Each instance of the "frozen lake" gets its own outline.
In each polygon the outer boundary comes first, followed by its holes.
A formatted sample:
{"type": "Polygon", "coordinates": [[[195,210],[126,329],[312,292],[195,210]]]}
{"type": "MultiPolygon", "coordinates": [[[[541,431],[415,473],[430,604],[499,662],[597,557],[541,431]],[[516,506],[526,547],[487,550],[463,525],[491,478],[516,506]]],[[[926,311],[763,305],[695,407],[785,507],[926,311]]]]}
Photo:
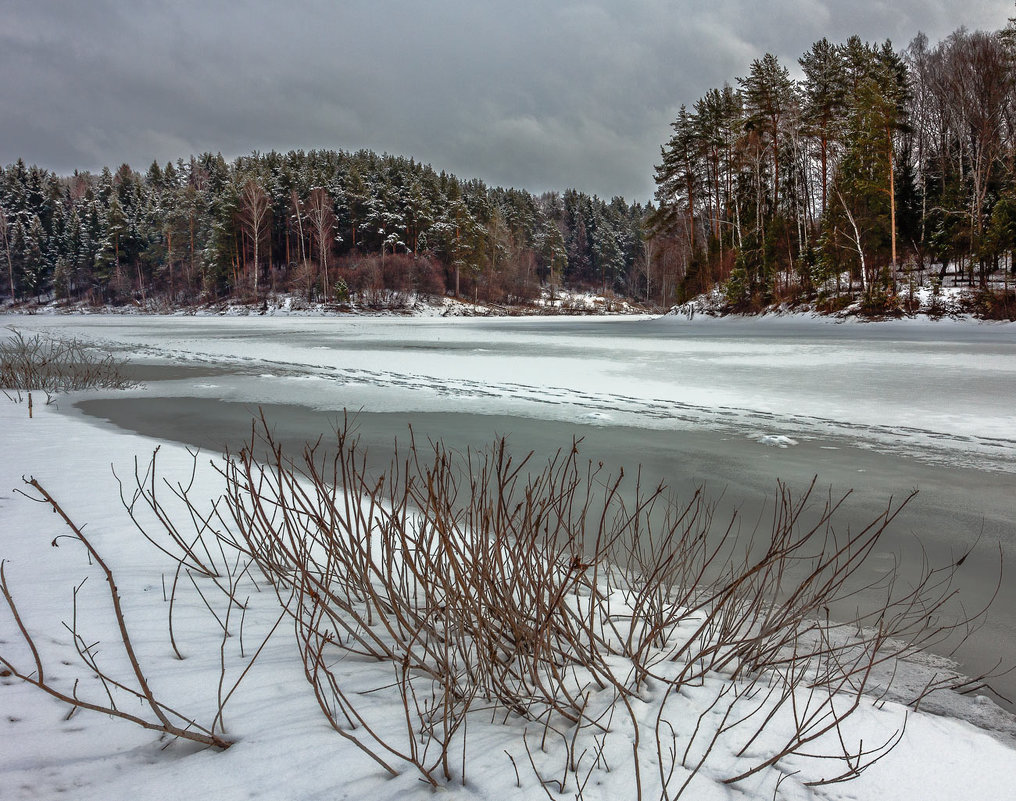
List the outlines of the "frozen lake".
{"type": "MultiPolygon", "coordinates": [[[[1016,326],[950,322],[865,324],[791,318],[728,320],[669,318],[499,319],[495,320],[285,317],[74,317],[20,317],[11,321],[24,329],[52,329],[100,342],[130,357],[147,387],[107,400],[81,400],[78,412],[155,437],[184,441],[215,450],[240,442],[249,432],[250,414],[262,404],[284,440],[296,444],[329,432],[343,410],[358,411],[357,428],[382,461],[393,436],[404,436],[411,422],[418,436],[440,438],[455,447],[482,445],[498,434],[508,435],[516,451],[550,453],[584,436],[583,454],[613,467],[640,465],[685,496],[703,481],[725,510],[739,509],[747,521],[763,513],[779,478],[800,492],[816,476],[823,495],[855,490],[838,521],[852,527],[868,523],[895,497],[920,490],[868,567],[873,575],[899,558],[916,567],[924,550],[934,564],[954,561],[979,542],[960,575],[965,602],[973,608],[995,585],[999,544],[1009,565],[1000,596],[978,643],[963,652],[964,665],[972,671],[987,669],[1001,656],[1016,661],[1016,428],[1016,326]]],[[[1016,680],[1011,675],[998,683],[1007,694],[1016,694],[1016,680]]]]}
{"type": "Polygon", "coordinates": [[[269,403],[293,403],[316,409],[362,408],[374,412],[448,412],[486,414],[639,428],[712,430],[752,438],[767,436],[818,437],[947,464],[1013,472],[1016,429],[1012,407],[1016,377],[1016,326],[951,323],[837,324],[827,320],[784,318],[752,320],[591,318],[466,320],[337,318],[79,317],[16,318],[24,328],[53,328],[102,342],[146,363],[215,369],[215,381],[183,380],[159,388],[174,395],[269,403]]]}

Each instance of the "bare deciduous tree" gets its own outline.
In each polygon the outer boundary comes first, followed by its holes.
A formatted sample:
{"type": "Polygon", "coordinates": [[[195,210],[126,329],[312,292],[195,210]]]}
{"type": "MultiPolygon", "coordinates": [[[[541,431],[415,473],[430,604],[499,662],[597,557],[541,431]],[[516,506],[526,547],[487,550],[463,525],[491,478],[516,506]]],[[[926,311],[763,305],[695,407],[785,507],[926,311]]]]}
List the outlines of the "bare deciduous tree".
{"type": "Polygon", "coordinates": [[[329,271],[329,256],[335,240],[335,215],[331,197],[324,188],[318,187],[311,190],[306,206],[306,213],[311,226],[312,235],[316,246],[322,282],[322,291],[327,298],[330,294],[329,271]]]}
{"type": "Polygon", "coordinates": [[[253,249],[253,287],[255,296],[259,293],[260,259],[262,246],[268,238],[270,232],[271,214],[270,200],[264,189],[257,181],[250,179],[244,185],[239,196],[238,216],[242,229],[250,241],[253,249]]]}

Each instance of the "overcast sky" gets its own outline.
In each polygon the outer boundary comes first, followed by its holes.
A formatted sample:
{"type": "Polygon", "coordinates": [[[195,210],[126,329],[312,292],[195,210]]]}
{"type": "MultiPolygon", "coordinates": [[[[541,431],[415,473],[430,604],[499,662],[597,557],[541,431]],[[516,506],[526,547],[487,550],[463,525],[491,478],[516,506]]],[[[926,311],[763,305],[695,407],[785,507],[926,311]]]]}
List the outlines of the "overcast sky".
{"type": "Polygon", "coordinates": [[[239,0],[0,0],[0,165],[22,158],[62,173],[128,162],[136,169],[208,150],[230,158],[256,150],[308,148],[371,149],[411,156],[464,177],[537,191],[574,187],[606,197],[618,194],[643,202],[652,196],[652,169],[680,104],[691,104],[708,89],[745,74],[752,60],[770,51],[794,69],[797,57],[823,36],[837,42],[856,32],[868,41],[889,38],[902,48],[921,30],[935,43],[958,27],[998,30],[1015,11],[1012,0],[670,0],[604,0],[582,3],[529,0],[303,0],[246,3],[239,0]]]}

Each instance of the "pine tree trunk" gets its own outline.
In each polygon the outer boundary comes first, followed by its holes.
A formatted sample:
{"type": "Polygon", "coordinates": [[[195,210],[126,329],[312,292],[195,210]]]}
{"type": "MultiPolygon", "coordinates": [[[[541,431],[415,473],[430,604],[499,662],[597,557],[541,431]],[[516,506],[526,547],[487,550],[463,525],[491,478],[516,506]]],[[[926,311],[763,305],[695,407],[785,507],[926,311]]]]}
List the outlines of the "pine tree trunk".
{"type": "Polygon", "coordinates": [[[889,158],[889,184],[890,206],[891,242],[891,272],[894,280],[897,263],[896,218],[895,187],[895,179],[894,158],[891,131],[887,129],[888,148],[889,158]]]}
{"type": "Polygon", "coordinates": [[[172,256],[172,233],[167,231],[167,262],[169,281],[169,287],[171,302],[174,295],[173,261],[172,256]]]}

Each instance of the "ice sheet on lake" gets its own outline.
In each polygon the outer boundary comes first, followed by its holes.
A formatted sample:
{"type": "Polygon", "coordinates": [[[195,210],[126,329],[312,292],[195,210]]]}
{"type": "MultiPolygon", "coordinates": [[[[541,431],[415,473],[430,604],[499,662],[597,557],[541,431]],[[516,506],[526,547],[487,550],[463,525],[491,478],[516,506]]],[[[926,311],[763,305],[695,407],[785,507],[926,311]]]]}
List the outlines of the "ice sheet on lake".
{"type": "Polygon", "coordinates": [[[731,320],[623,319],[469,320],[369,318],[156,318],[90,317],[29,317],[16,322],[26,328],[48,328],[92,339],[146,361],[220,368],[229,372],[211,388],[182,382],[165,388],[171,392],[278,403],[296,402],[318,409],[362,408],[374,411],[442,411],[525,416],[534,418],[650,428],[714,430],[741,436],[775,432],[790,439],[814,438],[918,457],[936,463],[1016,472],[1016,421],[1010,402],[1016,394],[1016,326],[917,322],[839,325],[824,319],[798,318],[731,320]]]}

